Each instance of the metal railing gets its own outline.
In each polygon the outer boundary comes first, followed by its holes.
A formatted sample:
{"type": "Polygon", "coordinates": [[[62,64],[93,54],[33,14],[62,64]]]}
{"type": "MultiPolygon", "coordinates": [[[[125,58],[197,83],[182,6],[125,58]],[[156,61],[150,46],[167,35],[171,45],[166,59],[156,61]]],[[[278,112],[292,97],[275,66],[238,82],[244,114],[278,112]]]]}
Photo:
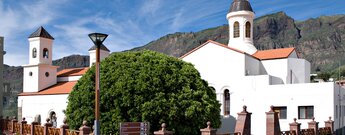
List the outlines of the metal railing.
{"type": "Polygon", "coordinates": [[[35,133],[33,134],[38,135],[43,135],[44,133],[44,127],[39,125],[35,125],[35,131],[34,129],[35,133]]]}
{"type": "Polygon", "coordinates": [[[22,125],[24,126],[23,129],[23,133],[26,135],[27,134],[31,134],[31,125],[27,124],[22,125]]]}
{"type": "Polygon", "coordinates": [[[48,134],[51,135],[60,135],[60,128],[56,128],[50,127],[48,129],[48,134]]]}
{"type": "Polygon", "coordinates": [[[79,135],[80,131],[74,130],[66,129],[66,135],[79,135]]]}

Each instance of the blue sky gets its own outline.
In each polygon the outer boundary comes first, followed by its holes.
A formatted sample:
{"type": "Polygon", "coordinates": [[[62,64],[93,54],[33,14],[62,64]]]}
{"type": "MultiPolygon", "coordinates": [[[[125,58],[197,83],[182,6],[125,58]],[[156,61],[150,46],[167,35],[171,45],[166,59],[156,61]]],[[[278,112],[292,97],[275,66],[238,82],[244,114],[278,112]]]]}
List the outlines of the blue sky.
{"type": "MultiPolygon", "coordinates": [[[[53,46],[53,60],[74,54],[88,55],[88,49],[93,45],[87,34],[94,32],[100,32],[110,34],[104,43],[112,52],[127,50],[135,47],[144,45],[165,35],[170,33],[181,32],[196,32],[204,29],[227,24],[226,15],[232,0],[0,0],[0,36],[5,36],[5,49],[7,53],[4,58],[5,64],[14,65],[23,65],[28,63],[28,49],[29,45],[27,37],[41,25],[55,38],[53,46]]],[[[324,15],[328,15],[345,14],[345,0],[250,0],[257,17],[267,14],[282,11],[286,12],[290,16],[297,20],[303,20],[324,15]]]]}

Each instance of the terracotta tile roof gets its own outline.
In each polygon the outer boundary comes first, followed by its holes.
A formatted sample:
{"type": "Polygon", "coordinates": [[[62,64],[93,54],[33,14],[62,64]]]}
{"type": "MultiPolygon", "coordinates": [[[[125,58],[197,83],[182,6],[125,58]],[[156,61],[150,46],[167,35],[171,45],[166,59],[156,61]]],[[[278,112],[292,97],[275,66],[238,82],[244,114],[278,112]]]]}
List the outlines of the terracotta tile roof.
{"type": "Polygon", "coordinates": [[[62,77],[75,76],[80,76],[86,73],[89,68],[87,67],[83,68],[79,68],[65,69],[58,72],[57,75],[58,77],[62,77]]]}
{"type": "Polygon", "coordinates": [[[275,49],[267,50],[257,51],[257,52],[253,54],[253,56],[261,60],[278,59],[290,57],[289,56],[294,50],[295,52],[295,48],[282,48],[280,49],[275,49]]]}
{"type": "Polygon", "coordinates": [[[208,43],[212,43],[225,48],[231,50],[241,53],[245,54],[249,55],[248,54],[244,52],[234,48],[232,48],[226,45],[213,41],[212,40],[208,40],[208,41],[197,47],[185,54],[180,57],[179,59],[182,59],[187,56],[199,49],[208,44],[208,43]]]}
{"type": "Polygon", "coordinates": [[[17,95],[19,96],[23,96],[40,95],[48,95],[65,94],[69,94],[73,89],[73,88],[77,82],[78,81],[71,81],[69,82],[59,82],[56,84],[52,86],[38,92],[24,92],[17,95]]]}

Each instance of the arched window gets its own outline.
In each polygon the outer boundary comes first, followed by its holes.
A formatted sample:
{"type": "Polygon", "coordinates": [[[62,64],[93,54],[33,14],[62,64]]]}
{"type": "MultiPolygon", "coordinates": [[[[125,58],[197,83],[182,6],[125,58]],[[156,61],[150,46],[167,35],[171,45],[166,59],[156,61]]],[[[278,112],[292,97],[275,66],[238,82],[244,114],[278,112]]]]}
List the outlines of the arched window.
{"type": "Polygon", "coordinates": [[[246,38],[250,38],[251,34],[251,26],[250,22],[246,22],[246,26],[245,24],[246,28],[245,32],[247,32],[245,34],[246,38]]]}
{"type": "Polygon", "coordinates": [[[43,58],[48,58],[49,56],[49,52],[47,48],[44,48],[43,51],[43,58]]]}
{"type": "Polygon", "coordinates": [[[56,128],[57,126],[57,120],[56,113],[53,111],[49,113],[49,115],[50,121],[53,127],[56,128]]]}
{"type": "Polygon", "coordinates": [[[32,57],[35,58],[36,58],[37,54],[37,49],[35,48],[33,48],[32,53],[32,57]]]}
{"type": "Polygon", "coordinates": [[[236,38],[240,37],[240,31],[239,22],[235,21],[237,22],[235,22],[233,28],[234,26],[234,38],[236,38]]]}
{"type": "Polygon", "coordinates": [[[224,115],[229,115],[230,113],[230,94],[228,89],[227,88],[224,92],[224,105],[223,103],[224,107],[224,115]]]}

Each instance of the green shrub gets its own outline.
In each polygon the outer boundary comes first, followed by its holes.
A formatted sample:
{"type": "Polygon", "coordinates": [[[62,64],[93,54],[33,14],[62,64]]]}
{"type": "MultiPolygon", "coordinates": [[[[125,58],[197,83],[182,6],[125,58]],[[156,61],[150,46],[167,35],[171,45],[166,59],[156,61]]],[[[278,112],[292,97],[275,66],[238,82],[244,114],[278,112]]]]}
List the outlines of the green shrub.
{"type": "MultiPolygon", "coordinates": [[[[216,98],[215,92],[209,87],[207,82],[201,79],[199,72],[194,68],[192,64],[184,62],[176,58],[167,56],[160,53],[145,50],[137,52],[128,52],[114,53],[102,61],[100,72],[101,76],[100,85],[101,89],[100,108],[101,115],[100,118],[102,134],[119,134],[119,126],[120,122],[150,122],[151,128],[151,132],[159,130],[161,123],[165,122],[170,130],[174,131],[176,135],[196,135],[200,134],[200,128],[204,128],[207,121],[211,121],[214,128],[218,128],[220,124],[220,105],[216,98]]],[[[67,119],[70,126],[75,129],[80,127],[83,120],[87,120],[92,124],[94,120],[94,80],[95,68],[93,67],[77,82],[68,98],[68,106],[66,110],[67,119]]]]}

